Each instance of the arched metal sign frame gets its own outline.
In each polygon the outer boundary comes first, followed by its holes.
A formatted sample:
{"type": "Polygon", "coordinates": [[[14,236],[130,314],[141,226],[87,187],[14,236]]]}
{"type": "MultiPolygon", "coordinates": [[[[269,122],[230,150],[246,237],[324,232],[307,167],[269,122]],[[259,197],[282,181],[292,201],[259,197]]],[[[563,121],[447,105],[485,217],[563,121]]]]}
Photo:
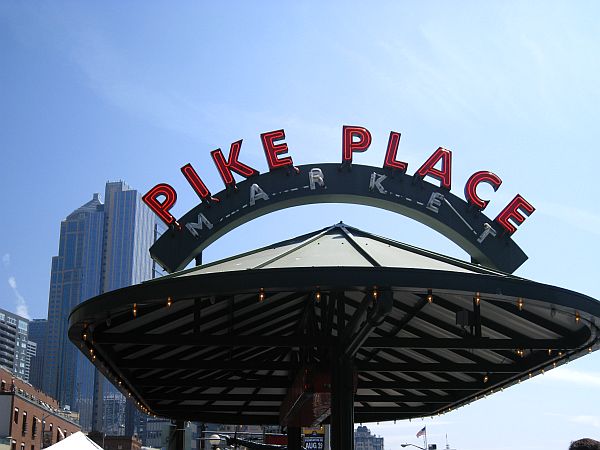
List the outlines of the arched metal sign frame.
{"type": "Polygon", "coordinates": [[[217,201],[199,204],[188,212],[179,220],[180,228],[171,230],[163,235],[150,249],[151,256],[169,272],[181,270],[210,244],[237,227],[260,216],[289,207],[321,203],[346,203],[378,207],[414,219],[440,233],[466,251],[474,262],[509,273],[513,272],[527,260],[527,256],[498,223],[490,219],[478,209],[446,190],[416,177],[382,168],[361,165],[341,166],[338,162],[298,166],[295,170],[275,170],[252,177],[213,196],[217,201]]]}

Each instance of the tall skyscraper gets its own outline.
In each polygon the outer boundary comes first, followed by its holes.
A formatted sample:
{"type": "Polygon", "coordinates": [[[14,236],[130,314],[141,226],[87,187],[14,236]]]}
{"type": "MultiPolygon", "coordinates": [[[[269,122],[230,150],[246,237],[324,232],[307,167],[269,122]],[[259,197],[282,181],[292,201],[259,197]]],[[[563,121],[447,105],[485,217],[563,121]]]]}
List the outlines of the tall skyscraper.
{"type": "Polygon", "coordinates": [[[384,438],[371,434],[371,431],[365,426],[358,426],[354,434],[355,450],[384,450],[384,438]]]}
{"type": "Polygon", "coordinates": [[[6,310],[0,308],[0,365],[7,369],[17,377],[25,381],[29,381],[31,356],[36,354],[36,348],[35,343],[29,341],[28,335],[29,329],[29,320],[6,310]]]}
{"type": "Polygon", "coordinates": [[[37,348],[35,356],[31,357],[30,362],[31,366],[30,370],[29,381],[33,386],[41,390],[43,389],[42,381],[44,372],[45,372],[44,364],[46,348],[47,319],[34,319],[29,322],[29,333],[28,340],[35,343],[37,348]]]}
{"type": "Polygon", "coordinates": [[[99,294],[143,281],[152,277],[154,265],[147,251],[155,239],[157,223],[154,214],[144,205],[138,192],[120,181],[106,183],[104,204],[96,193],[91,200],[75,210],[61,222],[58,256],[52,259],[45,360],[44,391],[80,414],[80,422],[83,430],[95,429],[116,434],[122,426],[111,422],[123,420],[118,417],[108,417],[104,412],[104,397],[113,399],[121,395],[95,369],[91,363],[70,343],[67,336],[68,318],[71,310],[80,303],[99,294]]]}

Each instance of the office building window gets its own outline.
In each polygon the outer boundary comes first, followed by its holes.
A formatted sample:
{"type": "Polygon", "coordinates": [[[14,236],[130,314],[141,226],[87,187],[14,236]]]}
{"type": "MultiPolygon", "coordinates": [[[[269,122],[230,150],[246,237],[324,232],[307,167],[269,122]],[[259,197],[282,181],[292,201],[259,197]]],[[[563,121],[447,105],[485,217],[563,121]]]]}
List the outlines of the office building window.
{"type": "Polygon", "coordinates": [[[27,431],[27,412],[23,412],[23,416],[22,421],[23,419],[22,426],[22,435],[25,436],[27,431]]]}

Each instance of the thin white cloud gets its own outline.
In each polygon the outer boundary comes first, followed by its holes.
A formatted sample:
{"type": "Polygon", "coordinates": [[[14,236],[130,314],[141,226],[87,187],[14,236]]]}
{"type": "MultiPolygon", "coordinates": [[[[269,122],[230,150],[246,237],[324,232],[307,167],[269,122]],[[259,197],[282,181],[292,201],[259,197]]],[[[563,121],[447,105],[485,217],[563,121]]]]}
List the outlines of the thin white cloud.
{"type": "Polygon", "coordinates": [[[571,417],[570,420],[572,422],[581,424],[591,426],[595,428],[600,428],[600,416],[582,415],[578,415],[580,416],[571,417]]]}
{"type": "MultiPolygon", "coordinates": [[[[337,141],[339,134],[339,129],[333,126],[299,118],[289,114],[274,114],[240,108],[236,105],[224,103],[212,103],[204,99],[199,99],[175,87],[155,86],[135,75],[136,69],[108,37],[104,36],[100,30],[91,29],[73,31],[75,45],[70,49],[70,56],[85,76],[91,89],[107,102],[134,116],[138,117],[157,127],[186,136],[200,142],[206,140],[206,129],[219,130],[224,124],[231,123],[250,124],[251,128],[265,126],[272,124],[298,129],[319,136],[331,136],[337,141]]],[[[227,134],[226,139],[232,138],[227,134]]]]}
{"type": "Polygon", "coordinates": [[[582,210],[574,207],[552,202],[540,202],[538,201],[536,206],[539,208],[535,211],[561,221],[573,227],[593,234],[600,235],[600,215],[587,210],[582,210]]]}
{"type": "Polygon", "coordinates": [[[5,253],[2,258],[2,262],[4,267],[7,268],[10,266],[10,255],[9,253],[5,253]]]}
{"type": "Polygon", "coordinates": [[[561,382],[567,382],[571,384],[576,384],[591,387],[600,387],[600,373],[592,372],[586,372],[575,370],[565,367],[561,367],[554,370],[547,372],[545,379],[561,382]]]}
{"type": "Polygon", "coordinates": [[[546,413],[543,415],[548,416],[557,417],[565,420],[569,422],[589,426],[596,428],[600,428],[600,416],[587,415],[583,415],[571,416],[563,414],[555,413],[546,413]]]}
{"type": "Polygon", "coordinates": [[[8,279],[8,283],[11,288],[12,289],[16,299],[16,314],[17,314],[25,318],[30,319],[28,311],[28,307],[25,299],[18,290],[16,280],[14,276],[10,276],[8,279]]]}

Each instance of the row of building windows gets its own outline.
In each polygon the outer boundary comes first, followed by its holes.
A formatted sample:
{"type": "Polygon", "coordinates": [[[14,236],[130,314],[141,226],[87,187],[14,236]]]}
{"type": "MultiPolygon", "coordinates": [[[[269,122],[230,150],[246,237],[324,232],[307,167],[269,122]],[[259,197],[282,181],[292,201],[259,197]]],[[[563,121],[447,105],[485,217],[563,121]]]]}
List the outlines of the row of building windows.
{"type": "Polygon", "coordinates": [[[17,320],[13,317],[10,316],[6,317],[7,316],[3,313],[0,313],[0,321],[2,321],[12,325],[17,325],[17,320]]]}
{"type": "MultiPolygon", "coordinates": [[[[38,423],[42,423],[44,429],[45,427],[46,421],[33,416],[31,431],[32,438],[37,436],[38,430],[38,423]]],[[[28,414],[25,410],[22,414],[22,435],[25,436],[28,430],[28,422],[27,418],[28,414]]],[[[57,427],[56,434],[57,441],[62,439],[68,434],[67,430],[61,430],[60,427],[57,427]]],[[[20,416],[18,407],[14,408],[13,420],[16,425],[18,425],[20,416]]],[[[49,426],[48,431],[52,432],[54,427],[53,423],[50,423],[49,426]]]]}
{"type": "MultiPolygon", "coordinates": [[[[16,441],[13,441],[11,446],[11,450],[17,450],[16,443],[16,441]]],[[[20,448],[20,450],[25,450],[25,444],[23,443],[21,443],[20,448]]],[[[35,450],[35,444],[31,444],[31,450],[35,450]]]]}

